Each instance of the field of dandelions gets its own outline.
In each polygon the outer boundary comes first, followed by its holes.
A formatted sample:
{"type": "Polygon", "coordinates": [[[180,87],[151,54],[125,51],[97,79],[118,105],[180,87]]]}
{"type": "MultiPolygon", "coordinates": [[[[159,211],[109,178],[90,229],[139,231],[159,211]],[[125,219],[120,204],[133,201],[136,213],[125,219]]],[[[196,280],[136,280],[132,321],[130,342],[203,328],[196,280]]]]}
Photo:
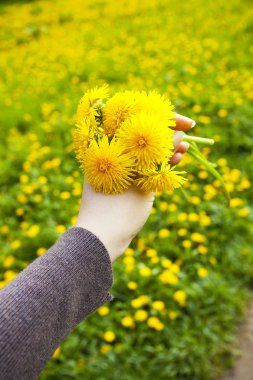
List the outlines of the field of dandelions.
{"type": "Polygon", "coordinates": [[[63,0],[18,1],[11,0],[0,3],[0,184],[0,285],[1,289],[33,260],[47,250],[65,230],[75,224],[82,188],[82,173],[73,151],[73,137],[74,117],[79,99],[88,88],[108,83],[113,92],[121,90],[156,90],[169,96],[178,112],[195,119],[197,124],[191,134],[214,138],[216,142],[212,148],[203,147],[201,152],[217,164],[231,197],[231,208],[227,207],[218,182],[209,173],[186,156],[178,169],[187,171],[188,182],[184,186],[184,193],[176,189],[172,194],[158,194],[148,222],[122,257],[114,263],[113,301],[103,306],[78,326],[56,351],[41,376],[41,380],[85,379],[90,380],[151,380],[210,380],[232,363],[235,327],[242,316],[253,284],[253,233],[252,186],[250,175],[253,171],[253,111],[250,105],[253,99],[252,52],[253,11],[249,0],[205,2],[201,0],[178,2],[171,0],[122,1],[104,0],[71,1],[63,0]]]}

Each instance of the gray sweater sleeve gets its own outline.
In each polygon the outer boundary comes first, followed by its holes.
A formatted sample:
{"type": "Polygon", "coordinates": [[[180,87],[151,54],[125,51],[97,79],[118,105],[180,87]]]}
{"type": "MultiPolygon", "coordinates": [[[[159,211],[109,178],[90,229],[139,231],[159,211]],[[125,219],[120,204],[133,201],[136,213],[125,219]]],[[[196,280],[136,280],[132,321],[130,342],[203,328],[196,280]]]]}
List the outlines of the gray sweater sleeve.
{"type": "Polygon", "coordinates": [[[50,357],[61,342],[72,330],[77,324],[103,304],[114,298],[108,291],[113,283],[113,277],[112,266],[109,254],[99,239],[90,232],[80,227],[74,227],[65,232],[53,246],[43,255],[37,259],[22,272],[0,292],[0,369],[1,379],[10,380],[28,380],[36,379],[50,357]]]}

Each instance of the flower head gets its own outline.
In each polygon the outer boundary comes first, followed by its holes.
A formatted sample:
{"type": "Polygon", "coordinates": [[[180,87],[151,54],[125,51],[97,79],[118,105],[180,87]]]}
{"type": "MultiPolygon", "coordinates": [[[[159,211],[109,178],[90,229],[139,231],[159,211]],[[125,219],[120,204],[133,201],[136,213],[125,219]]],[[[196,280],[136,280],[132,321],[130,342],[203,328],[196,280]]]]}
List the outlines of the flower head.
{"type": "Polygon", "coordinates": [[[122,144],[128,152],[132,154],[132,156],[136,158],[138,169],[148,169],[154,166],[155,163],[161,163],[166,157],[168,158],[172,155],[173,143],[172,137],[173,133],[171,129],[161,123],[159,117],[141,112],[125,122],[118,132],[117,137],[121,140],[122,144]]]}
{"type": "Polygon", "coordinates": [[[83,165],[87,181],[98,192],[103,192],[106,194],[112,194],[121,193],[130,186],[133,181],[132,177],[133,173],[134,160],[127,154],[124,151],[120,144],[113,139],[110,144],[106,135],[102,139],[97,142],[93,140],[85,155],[85,159],[83,165]]]}
{"type": "Polygon", "coordinates": [[[181,176],[184,172],[175,171],[174,168],[169,165],[166,168],[164,163],[159,171],[155,168],[149,170],[143,171],[139,178],[135,180],[135,184],[140,187],[143,191],[147,192],[154,191],[171,191],[181,186],[186,180],[185,178],[181,176]]]}
{"type": "Polygon", "coordinates": [[[137,95],[136,100],[136,106],[139,111],[143,111],[147,113],[155,114],[157,118],[164,122],[167,127],[169,126],[172,127],[176,125],[175,120],[174,121],[176,115],[174,111],[173,112],[174,107],[171,103],[169,99],[167,99],[159,94],[155,91],[150,91],[147,95],[147,93],[143,91],[137,95]]]}
{"type": "Polygon", "coordinates": [[[77,124],[84,122],[90,125],[91,129],[96,130],[97,126],[96,117],[99,117],[99,111],[103,105],[102,100],[108,98],[108,85],[104,85],[101,87],[96,87],[86,92],[81,99],[78,106],[76,117],[77,124]]]}
{"type": "Polygon", "coordinates": [[[86,150],[87,149],[90,138],[90,126],[91,128],[90,122],[88,118],[78,121],[80,122],[76,124],[76,127],[74,131],[74,147],[77,158],[81,163],[83,162],[86,150]]]}
{"type": "Polygon", "coordinates": [[[118,128],[122,125],[122,123],[129,119],[132,115],[136,113],[134,98],[134,93],[129,91],[124,92],[119,92],[109,99],[106,104],[103,110],[103,121],[104,129],[105,133],[109,136],[113,136],[118,128]]]}

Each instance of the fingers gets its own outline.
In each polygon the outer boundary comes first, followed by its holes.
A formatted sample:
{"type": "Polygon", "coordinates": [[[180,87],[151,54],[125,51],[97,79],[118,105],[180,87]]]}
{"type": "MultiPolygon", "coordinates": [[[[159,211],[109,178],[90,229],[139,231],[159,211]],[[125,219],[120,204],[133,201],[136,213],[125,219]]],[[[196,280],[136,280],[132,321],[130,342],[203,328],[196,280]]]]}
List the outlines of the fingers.
{"type": "Polygon", "coordinates": [[[184,153],[182,154],[186,153],[189,147],[189,143],[187,142],[183,142],[185,141],[181,142],[176,151],[178,153],[184,153]]]}
{"type": "Polygon", "coordinates": [[[195,122],[195,121],[189,118],[179,114],[176,114],[176,119],[175,117],[176,122],[176,126],[173,129],[181,131],[186,131],[194,127],[196,123],[195,122]]]}
{"type": "Polygon", "coordinates": [[[174,151],[176,151],[178,148],[182,140],[183,136],[183,132],[179,131],[178,131],[174,133],[173,138],[174,151]]]}
{"type": "Polygon", "coordinates": [[[175,166],[176,165],[182,160],[183,156],[183,154],[181,153],[175,153],[171,158],[169,163],[170,163],[171,166],[175,166]]]}
{"type": "Polygon", "coordinates": [[[178,164],[182,159],[183,158],[183,154],[186,153],[189,147],[189,146],[188,142],[180,142],[175,150],[175,152],[173,156],[171,157],[170,162],[169,160],[170,165],[174,166],[178,164]]]}

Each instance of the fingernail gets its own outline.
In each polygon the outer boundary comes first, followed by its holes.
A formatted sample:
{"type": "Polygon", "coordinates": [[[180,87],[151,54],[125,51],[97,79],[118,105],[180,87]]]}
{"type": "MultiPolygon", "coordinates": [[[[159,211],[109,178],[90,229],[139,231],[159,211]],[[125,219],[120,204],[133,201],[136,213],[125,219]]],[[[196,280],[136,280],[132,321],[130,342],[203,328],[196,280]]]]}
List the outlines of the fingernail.
{"type": "Polygon", "coordinates": [[[180,131],[176,131],[173,136],[174,140],[179,140],[183,138],[184,132],[180,131]]]}
{"type": "Polygon", "coordinates": [[[189,143],[184,141],[185,142],[181,142],[181,145],[183,145],[187,151],[189,148],[189,143]]]}
{"type": "Polygon", "coordinates": [[[191,119],[192,121],[191,128],[195,127],[196,123],[195,121],[191,119]]]}

